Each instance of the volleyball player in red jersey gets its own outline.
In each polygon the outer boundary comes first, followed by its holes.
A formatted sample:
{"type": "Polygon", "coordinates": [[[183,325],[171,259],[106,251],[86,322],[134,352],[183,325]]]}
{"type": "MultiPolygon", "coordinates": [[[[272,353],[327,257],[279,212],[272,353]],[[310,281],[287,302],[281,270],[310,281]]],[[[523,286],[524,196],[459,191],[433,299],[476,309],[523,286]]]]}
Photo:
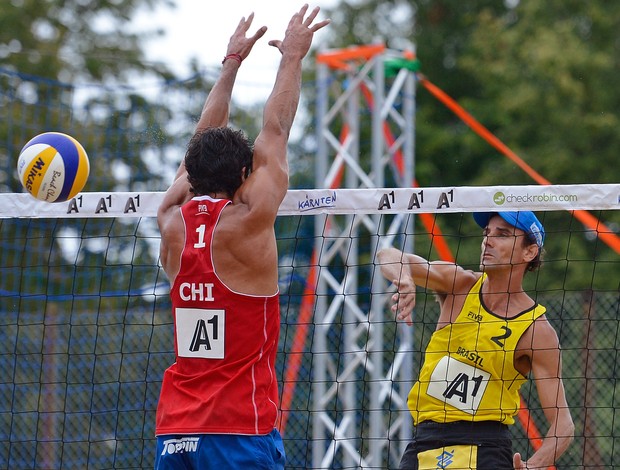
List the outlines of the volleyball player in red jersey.
{"type": "Polygon", "coordinates": [[[243,133],[227,127],[230,98],[239,66],[266,31],[262,26],[252,37],[246,37],[254,16],[241,20],[230,40],[220,76],[208,96],[201,116],[175,180],[166,193],[158,212],[158,222],[161,234],[161,262],[170,281],[174,321],[176,362],[165,371],[156,416],[157,452],[155,469],[220,469],[225,468],[284,469],[285,455],[282,440],[275,426],[278,413],[278,391],[275,367],[280,321],[278,287],[278,260],[274,225],[278,209],[288,189],[287,142],[298,104],[301,86],[301,62],[309,50],[314,33],[330,21],[315,22],[319,7],[306,14],[309,6],[305,5],[291,18],[283,39],[268,42],[282,53],[273,90],[265,104],[262,128],[252,147],[243,133]]]}

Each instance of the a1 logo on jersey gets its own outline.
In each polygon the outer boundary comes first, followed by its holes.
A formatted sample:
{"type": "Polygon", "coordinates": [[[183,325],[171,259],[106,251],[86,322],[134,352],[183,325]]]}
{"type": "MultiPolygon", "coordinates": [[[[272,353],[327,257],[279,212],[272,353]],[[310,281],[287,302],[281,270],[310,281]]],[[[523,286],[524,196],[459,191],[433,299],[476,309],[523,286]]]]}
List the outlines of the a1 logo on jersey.
{"type": "Polygon", "coordinates": [[[225,310],[189,308],[177,308],[175,312],[178,356],[183,357],[213,359],[223,359],[225,350],[224,346],[225,338],[225,310]]]}
{"type": "Polygon", "coordinates": [[[483,370],[468,364],[462,362],[449,356],[444,356],[437,364],[431,375],[430,381],[427,391],[428,395],[436,398],[468,414],[475,414],[481,402],[488,383],[490,378],[490,374],[483,370]]]}

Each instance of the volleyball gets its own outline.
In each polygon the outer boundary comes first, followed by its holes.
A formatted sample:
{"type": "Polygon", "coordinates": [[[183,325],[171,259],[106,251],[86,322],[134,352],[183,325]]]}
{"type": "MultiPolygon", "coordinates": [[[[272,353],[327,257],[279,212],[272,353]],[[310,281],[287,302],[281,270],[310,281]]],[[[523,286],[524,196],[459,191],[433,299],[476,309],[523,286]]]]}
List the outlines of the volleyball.
{"type": "Polygon", "coordinates": [[[90,166],[87,154],[83,147],[74,137],[58,132],[47,132],[36,136],[26,143],[20,153],[17,165],[18,177],[23,187],[34,197],[44,202],[62,202],[73,198],[84,188],[90,172],[90,166]]]}

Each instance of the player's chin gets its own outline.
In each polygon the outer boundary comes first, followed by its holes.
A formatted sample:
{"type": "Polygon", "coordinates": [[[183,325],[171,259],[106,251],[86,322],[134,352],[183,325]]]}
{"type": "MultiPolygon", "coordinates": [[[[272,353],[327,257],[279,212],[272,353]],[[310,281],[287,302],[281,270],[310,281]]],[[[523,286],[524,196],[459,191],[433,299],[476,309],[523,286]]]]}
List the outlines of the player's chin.
{"type": "Polygon", "coordinates": [[[487,271],[499,268],[506,265],[501,263],[497,263],[497,262],[487,257],[488,258],[483,258],[480,262],[480,270],[485,271],[487,271]]]}
{"type": "Polygon", "coordinates": [[[493,262],[489,260],[486,260],[480,264],[480,270],[487,273],[498,272],[504,272],[514,267],[514,264],[508,263],[493,262]]]}

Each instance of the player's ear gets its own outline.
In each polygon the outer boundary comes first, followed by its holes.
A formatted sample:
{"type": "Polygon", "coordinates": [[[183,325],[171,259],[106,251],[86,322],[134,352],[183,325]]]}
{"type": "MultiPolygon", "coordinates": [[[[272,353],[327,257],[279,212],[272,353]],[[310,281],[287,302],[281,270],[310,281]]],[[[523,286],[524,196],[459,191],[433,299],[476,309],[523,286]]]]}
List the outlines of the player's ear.
{"type": "Polygon", "coordinates": [[[249,176],[250,172],[250,168],[245,166],[241,168],[241,177],[242,181],[245,181],[249,176]]]}
{"type": "Polygon", "coordinates": [[[535,259],[538,254],[540,249],[536,243],[531,243],[524,247],[524,257],[525,261],[529,263],[530,262],[535,259]]]}

